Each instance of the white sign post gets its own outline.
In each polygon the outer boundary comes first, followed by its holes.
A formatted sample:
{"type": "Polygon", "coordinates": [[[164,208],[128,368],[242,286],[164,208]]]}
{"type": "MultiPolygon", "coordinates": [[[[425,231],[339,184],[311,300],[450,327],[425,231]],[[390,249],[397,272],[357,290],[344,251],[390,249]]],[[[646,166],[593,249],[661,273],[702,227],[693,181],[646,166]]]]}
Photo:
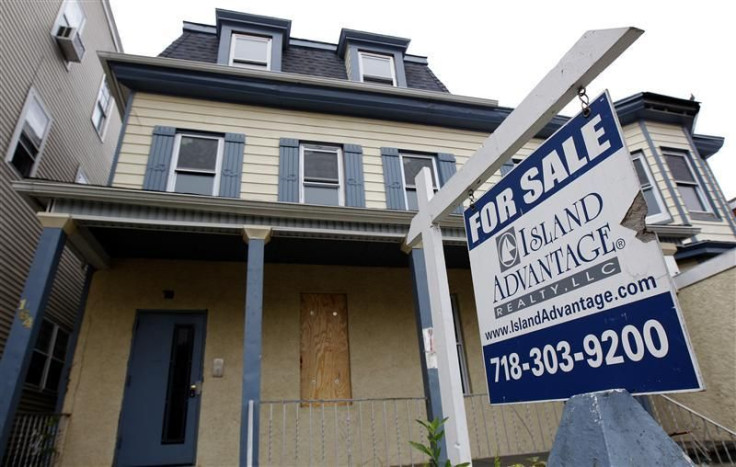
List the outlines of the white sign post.
{"type": "Polygon", "coordinates": [[[453,322],[439,222],[466,199],[468,190],[476,189],[508,160],[575,96],[578,88],[586,85],[606,68],[644,32],[635,28],[588,31],[493,133],[484,142],[482,146],[448,182],[433,196],[429,189],[429,173],[423,170],[417,177],[416,184],[419,197],[419,211],[412,221],[405,243],[409,246],[414,246],[421,241],[425,252],[430,290],[430,302],[438,360],[438,370],[444,415],[449,418],[445,428],[448,457],[453,464],[471,461],[468,433],[463,399],[459,381],[453,322]]]}

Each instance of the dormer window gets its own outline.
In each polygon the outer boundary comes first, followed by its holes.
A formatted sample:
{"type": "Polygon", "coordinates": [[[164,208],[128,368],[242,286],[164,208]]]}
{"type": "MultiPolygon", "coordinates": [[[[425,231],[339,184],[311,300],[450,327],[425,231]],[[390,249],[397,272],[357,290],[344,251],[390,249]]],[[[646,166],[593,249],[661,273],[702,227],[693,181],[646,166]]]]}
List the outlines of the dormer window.
{"type": "Polygon", "coordinates": [[[258,36],[256,35],[233,34],[231,40],[231,45],[229,65],[246,68],[271,70],[271,45],[272,41],[271,37],[258,36]]]}
{"type": "Polygon", "coordinates": [[[394,60],[393,56],[388,55],[384,55],[359,51],[360,69],[360,75],[361,81],[366,82],[384,84],[396,86],[396,76],[394,60]]]}

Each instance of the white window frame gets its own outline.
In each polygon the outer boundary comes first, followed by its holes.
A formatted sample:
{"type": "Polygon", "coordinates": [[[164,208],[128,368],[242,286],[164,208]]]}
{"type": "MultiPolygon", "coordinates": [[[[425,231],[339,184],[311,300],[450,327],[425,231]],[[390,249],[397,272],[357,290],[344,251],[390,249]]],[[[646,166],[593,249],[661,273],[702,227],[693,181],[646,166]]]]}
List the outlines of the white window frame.
{"type": "Polygon", "coordinates": [[[432,187],[436,193],[440,187],[440,181],[436,157],[432,155],[421,154],[408,152],[399,152],[400,159],[401,177],[404,190],[403,197],[404,195],[405,206],[407,210],[410,210],[408,201],[407,192],[410,189],[416,192],[416,185],[413,183],[409,184],[406,179],[404,168],[404,157],[413,158],[429,159],[432,163],[433,176],[432,181],[437,185],[432,187]]]}
{"type": "MultiPolygon", "coordinates": [[[[181,140],[183,136],[204,139],[210,139],[218,141],[217,157],[214,172],[214,176],[213,188],[211,196],[218,196],[221,176],[221,169],[224,151],[224,138],[219,136],[198,134],[193,132],[182,132],[176,134],[174,144],[173,152],[171,160],[169,176],[167,182],[167,192],[175,192],[176,180],[181,140]]],[[[199,174],[211,174],[212,172],[201,170],[184,169],[180,172],[199,174]]],[[[192,193],[185,193],[181,193],[195,195],[192,193]]]]}
{"type": "Polygon", "coordinates": [[[229,58],[228,64],[231,66],[242,68],[262,70],[271,70],[271,59],[273,38],[268,36],[262,36],[253,34],[233,33],[231,36],[229,58]],[[238,38],[244,38],[257,41],[266,42],[267,46],[266,55],[266,65],[265,67],[254,64],[242,63],[235,63],[235,58],[234,54],[235,50],[235,46],[238,38]]]}
{"type": "MultiPolygon", "coordinates": [[[[35,343],[32,353],[37,352],[41,354],[45,357],[44,363],[44,367],[39,385],[36,385],[32,383],[24,383],[40,391],[51,391],[56,392],[59,388],[50,388],[46,387],[48,380],[48,375],[52,360],[59,362],[61,362],[64,366],[68,357],[68,343],[71,338],[71,333],[63,329],[58,325],[48,320],[44,319],[43,321],[50,324],[52,327],[52,332],[48,348],[43,350],[36,348],[35,343]],[[53,352],[55,347],[59,332],[64,332],[67,336],[67,349],[65,349],[64,359],[60,359],[54,356],[53,352]]],[[[61,376],[63,377],[63,371],[61,376]]]]}
{"type": "Polygon", "coordinates": [[[23,106],[8,148],[5,159],[8,164],[20,175],[22,175],[12,162],[13,156],[15,152],[29,110],[34,99],[37,102],[44,113],[49,120],[44,133],[41,138],[41,142],[38,148],[38,153],[34,161],[33,166],[28,175],[29,178],[34,177],[38,169],[39,164],[42,158],[50,130],[53,124],[53,119],[51,115],[37,91],[32,86],[29,91],[23,106]]]}
{"type": "Polygon", "coordinates": [[[705,210],[695,210],[688,208],[683,197],[683,205],[689,212],[700,213],[713,213],[712,208],[705,194],[705,189],[700,183],[697,176],[697,172],[694,170],[687,153],[676,150],[663,148],[662,151],[662,156],[674,183],[678,191],[678,195],[682,198],[679,187],[680,185],[684,185],[694,187],[696,194],[705,210]],[[673,173],[667,162],[666,156],[680,157],[684,159],[694,181],[682,181],[675,178],[673,173]]]}
{"type": "MultiPolygon", "coordinates": [[[[358,51],[359,59],[359,74],[361,82],[365,82],[363,69],[364,69],[363,61],[363,57],[366,56],[383,59],[389,59],[392,81],[392,86],[397,86],[396,72],[394,59],[393,55],[384,54],[369,52],[360,50],[358,51]]],[[[373,84],[382,84],[372,81],[368,81],[368,83],[373,84]]],[[[376,78],[382,78],[381,76],[376,78]]]]}
{"type": "Polygon", "coordinates": [[[79,166],[75,177],[75,183],[78,184],[90,184],[89,179],[84,171],[81,166],[79,166]]]}
{"type": "MultiPolygon", "coordinates": [[[[70,4],[76,3],[82,13],[83,17],[81,23],[77,28],[77,33],[81,39],[83,31],[86,25],[86,14],[82,6],[83,2],[78,0],[64,0],[60,8],[51,31],[51,36],[55,40],[58,30],[66,12],[66,10],[70,4]]],[[[71,62],[64,59],[64,62],[68,72],[71,66],[71,62]]],[[[82,38],[82,44],[84,42],[82,38]]]]}
{"type": "MultiPolygon", "coordinates": [[[[646,157],[642,150],[631,152],[632,160],[632,165],[636,159],[640,161],[653,193],[658,206],[660,210],[660,214],[647,215],[646,220],[647,223],[654,223],[669,220],[670,218],[667,208],[656,181],[651,171],[646,157]]],[[[642,191],[646,188],[640,184],[642,191]]],[[[635,173],[637,169],[634,167],[635,173]]]]}
{"type": "Polygon", "coordinates": [[[329,152],[320,148],[333,148],[336,150],[338,166],[338,206],[345,206],[345,184],[343,156],[343,148],[339,145],[323,143],[300,143],[299,148],[299,203],[305,203],[305,183],[314,186],[325,186],[334,187],[334,184],[311,181],[305,181],[304,178],[305,167],[304,156],[305,149],[321,152],[329,152]]]}
{"type": "Polygon", "coordinates": [[[110,117],[114,107],[114,100],[111,91],[106,82],[106,75],[103,74],[99,89],[95,101],[90,119],[96,132],[102,141],[104,141],[110,117]],[[94,115],[95,109],[99,106],[105,119],[102,123],[102,127],[98,129],[94,120],[94,115]],[[106,110],[100,106],[100,102],[103,90],[103,89],[107,88],[109,99],[106,110]]]}

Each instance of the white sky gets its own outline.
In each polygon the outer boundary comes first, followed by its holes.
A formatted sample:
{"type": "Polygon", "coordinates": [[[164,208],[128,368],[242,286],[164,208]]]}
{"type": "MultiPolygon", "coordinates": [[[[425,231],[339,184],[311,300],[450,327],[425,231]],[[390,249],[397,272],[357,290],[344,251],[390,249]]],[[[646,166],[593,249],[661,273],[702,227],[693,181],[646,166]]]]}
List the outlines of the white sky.
{"type": "MultiPolygon", "coordinates": [[[[621,0],[602,2],[564,0],[546,1],[425,1],[375,0],[364,1],[274,0],[251,1],[219,0],[111,0],[117,24],[126,53],[155,56],[180,35],[183,20],[215,25],[215,7],[292,20],[292,37],[336,43],[342,27],[410,38],[409,53],[427,56],[432,70],[454,94],[497,99],[502,106],[516,106],[586,30],[634,25],[645,30],[645,34],[587,88],[591,98],[608,88],[614,101],[639,92],[649,91],[688,99],[692,93],[702,104],[695,131],[701,134],[723,136],[727,140],[720,152],[708,160],[728,200],[736,196],[736,100],[732,86],[736,79],[733,49],[736,44],[736,4],[724,2],[621,0]]],[[[574,101],[563,113],[570,115],[579,109],[574,101]]]]}

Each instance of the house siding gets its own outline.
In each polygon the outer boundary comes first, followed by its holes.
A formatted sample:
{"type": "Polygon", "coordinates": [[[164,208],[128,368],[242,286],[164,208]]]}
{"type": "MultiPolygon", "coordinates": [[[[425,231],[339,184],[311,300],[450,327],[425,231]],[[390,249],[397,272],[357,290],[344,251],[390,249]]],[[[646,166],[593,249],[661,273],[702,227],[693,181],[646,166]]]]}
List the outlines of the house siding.
{"type": "MultiPolygon", "coordinates": [[[[73,63],[67,68],[51,32],[62,1],[34,2],[32,12],[26,2],[0,2],[0,28],[3,32],[0,49],[5,65],[0,70],[0,100],[2,107],[0,114],[0,198],[0,271],[0,353],[4,347],[41,229],[34,212],[9,184],[21,177],[5,159],[29,89],[33,86],[53,119],[45,146],[35,172],[35,177],[73,182],[80,164],[92,184],[103,184],[108,173],[120,124],[120,118],[116,108],[112,106],[104,140],[100,140],[91,121],[92,110],[98,94],[103,72],[95,50],[114,50],[113,39],[101,2],[80,2],[86,16],[83,38],[87,51],[81,63],[73,63]]],[[[68,330],[72,329],[84,277],[82,265],[68,250],[64,250],[46,316],[68,330]]],[[[27,391],[20,406],[21,410],[53,408],[52,398],[27,391]]]]}
{"type": "MultiPolygon", "coordinates": [[[[689,160],[694,170],[699,173],[700,177],[696,176],[696,180],[704,180],[700,187],[708,193],[705,201],[720,218],[716,218],[712,221],[703,221],[690,218],[688,223],[702,230],[697,236],[698,241],[708,240],[717,241],[736,241],[734,233],[725,217],[729,213],[724,213],[721,207],[717,201],[718,195],[710,184],[703,166],[704,162],[698,157],[682,127],[654,122],[644,122],[660,156],[663,148],[669,148],[689,152],[689,160]]],[[[674,195],[687,214],[687,210],[673,180],[674,195]]],[[[662,161],[666,172],[664,176],[668,177],[672,180],[666,161],[662,161]]],[[[673,197],[669,196],[668,203],[674,203],[673,197]]],[[[665,187],[658,181],[661,189],[665,187]]]]}
{"type": "MultiPolygon", "coordinates": [[[[229,132],[245,133],[248,137],[245,147],[241,199],[277,202],[279,139],[283,137],[307,141],[341,144],[355,144],[363,146],[363,153],[366,199],[366,208],[386,209],[386,201],[380,147],[394,147],[404,150],[434,153],[444,152],[454,154],[459,168],[476,151],[488,134],[422,125],[249,106],[139,93],[134,98],[112,186],[142,189],[153,127],[157,125],[173,126],[177,128],[224,133],[229,132]]],[[[532,140],[518,153],[524,157],[539,145],[540,141],[532,140]]],[[[479,191],[484,192],[501,177],[495,174],[479,191]]]]}

